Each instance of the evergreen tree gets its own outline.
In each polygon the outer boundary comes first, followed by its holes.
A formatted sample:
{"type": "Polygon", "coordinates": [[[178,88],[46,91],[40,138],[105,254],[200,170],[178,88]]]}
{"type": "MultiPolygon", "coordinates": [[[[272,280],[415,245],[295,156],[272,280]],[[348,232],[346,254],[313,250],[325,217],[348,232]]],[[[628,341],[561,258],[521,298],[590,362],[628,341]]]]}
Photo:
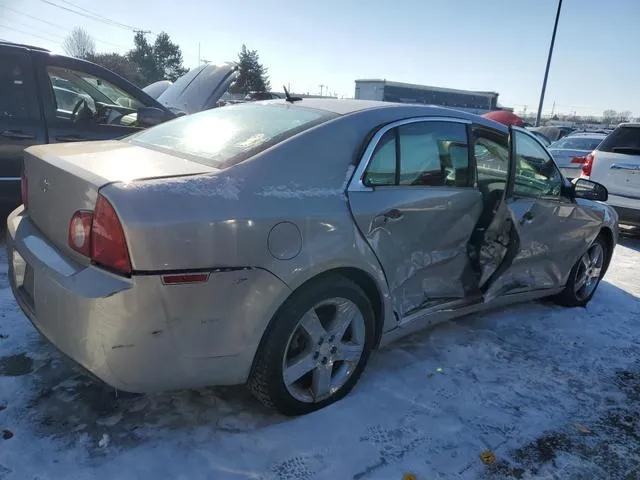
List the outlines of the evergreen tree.
{"type": "Polygon", "coordinates": [[[138,69],[138,76],[142,85],[147,85],[159,80],[169,80],[174,81],[188,71],[183,65],[183,59],[180,47],[171,41],[169,36],[166,32],[162,32],[157,36],[153,45],[149,43],[142,32],[137,32],[134,38],[134,48],[127,55],[128,59],[136,65],[138,69]]]}
{"type": "Polygon", "coordinates": [[[142,32],[137,32],[134,37],[134,48],[127,53],[128,59],[137,66],[140,82],[145,86],[159,80],[158,75],[158,71],[156,67],[155,58],[153,54],[153,47],[151,46],[142,32]]]}
{"type": "Polygon", "coordinates": [[[156,70],[160,76],[157,80],[168,80],[175,81],[189,70],[183,67],[183,59],[180,47],[171,41],[169,35],[165,32],[161,32],[156,38],[153,48],[153,54],[155,61],[155,66],[156,70]]]}
{"type": "Polygon", "coordinates": [[[244,44],[238,56],[238,77],[233,85],[228,90],[232,93],[242,93],[246,94],[250,92],[264,92],[269,91],[270,87],[269,78],[267,74],[267,70],[259,61],[259,56],[256,50],[248,50],[244,44]]]}

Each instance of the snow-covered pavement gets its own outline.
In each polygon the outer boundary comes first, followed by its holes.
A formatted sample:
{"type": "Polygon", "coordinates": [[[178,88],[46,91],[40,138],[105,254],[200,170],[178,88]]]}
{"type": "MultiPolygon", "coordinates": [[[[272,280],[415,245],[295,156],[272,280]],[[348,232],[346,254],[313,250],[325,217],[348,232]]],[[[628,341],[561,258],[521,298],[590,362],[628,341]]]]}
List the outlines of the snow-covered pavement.
{"type": "Polygon", "coordinates": [[[242,387],[203,390],[121,398],[116,402],[42,340],[14,303],[7,281],[5,256],[1,257],[0,298],[0,479],[32,480],[108,479],[401,479],[404,472],[413,472],[418,479],[457,478],[640,478],[640,280],[640,240],[623,238],[606,277],[588,308],[565,309],[544,303],[531,303],[448,322],[375,353],[359,384],[344,401],[303,418],[283,418],[263,409],[242,387]],[[498,460],[487,466],[479,456],[487,449],[495,453],[498,460]]]}

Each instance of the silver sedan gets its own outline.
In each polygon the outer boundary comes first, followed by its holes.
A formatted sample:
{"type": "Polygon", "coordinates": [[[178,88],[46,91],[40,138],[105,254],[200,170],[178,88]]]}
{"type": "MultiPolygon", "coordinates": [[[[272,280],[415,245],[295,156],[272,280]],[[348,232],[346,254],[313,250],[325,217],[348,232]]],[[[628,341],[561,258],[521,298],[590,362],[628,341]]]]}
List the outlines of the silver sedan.
{"type": "Polygon", "coordinates": [[[616,212],[601,202],[607,198],[606,188],[587,180],[565,182],[545,147],[530,133],[462,112],[434,107],[375,102],[291,98],[240,104],[188,115],[117,141],[35,146],[26,150],[22,186],[23,204],[7,218],[10,279],[17,302],[38,330],[65,354],[105,382],[121,390],[137,392],[247,383],[258,399],[289,416],[310,412],[340,399],[354,387],[374,348],[434,323],[513,302],[549,297],[565,306],[580,306],[589,302],[609,264],[618,236],[616,212]]]}

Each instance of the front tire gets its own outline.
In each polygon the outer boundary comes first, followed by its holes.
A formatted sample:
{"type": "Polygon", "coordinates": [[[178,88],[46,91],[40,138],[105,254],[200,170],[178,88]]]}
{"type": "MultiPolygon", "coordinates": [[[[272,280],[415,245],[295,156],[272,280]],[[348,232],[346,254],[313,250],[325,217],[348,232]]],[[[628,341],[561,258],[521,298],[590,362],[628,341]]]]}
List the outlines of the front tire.
{"type": "Polygon", "coordinates": [[[362,289],[348,279],[338,275],[326,275],[303,286],[288,299],[273,319],[258,350],[248,385],[253,394],[265,405],[289,416],[305,414],[322,408],[344,397],[354,386],[364,369],[374,344],[375,318],[371,303],[362,289]]]}
{"type": "Polygon", "coordinates": [[[590,301],[594,294],[600,281],[604,275],[607,263],[610,253],[606,241],[601,233],[594,241],[587,250],[578,260],[571,270],[565,289],[553,299],[559,305],[570,307],[584,306],[590,301]]]}

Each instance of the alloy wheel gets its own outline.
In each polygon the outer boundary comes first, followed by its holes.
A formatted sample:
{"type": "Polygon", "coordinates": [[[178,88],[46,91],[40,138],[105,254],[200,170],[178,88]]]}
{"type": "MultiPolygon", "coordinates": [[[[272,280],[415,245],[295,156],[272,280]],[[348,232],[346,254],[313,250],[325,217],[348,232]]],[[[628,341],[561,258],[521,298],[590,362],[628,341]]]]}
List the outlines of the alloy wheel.
{"type": "Polygon", "coordinates": [[[601,244],[596,241],[580,259],[576,272],[576,276],[574,284],[574,289],[576,296],[581,300],[588,298],[594,291],[598,284],[604,263],[604,250],[601,244]]]}
{"type": "Polygon", "coordinates": [[[344,298],[331,298],[317,304],[303,315],[289,338],[285,350],[282,366],[282,376],[288,392],[297,400],[307,403],[317,403],[331,396],[345,384],[353,374],[364,352],[366,331],[364,316],[354,302],[344,298]]]}

